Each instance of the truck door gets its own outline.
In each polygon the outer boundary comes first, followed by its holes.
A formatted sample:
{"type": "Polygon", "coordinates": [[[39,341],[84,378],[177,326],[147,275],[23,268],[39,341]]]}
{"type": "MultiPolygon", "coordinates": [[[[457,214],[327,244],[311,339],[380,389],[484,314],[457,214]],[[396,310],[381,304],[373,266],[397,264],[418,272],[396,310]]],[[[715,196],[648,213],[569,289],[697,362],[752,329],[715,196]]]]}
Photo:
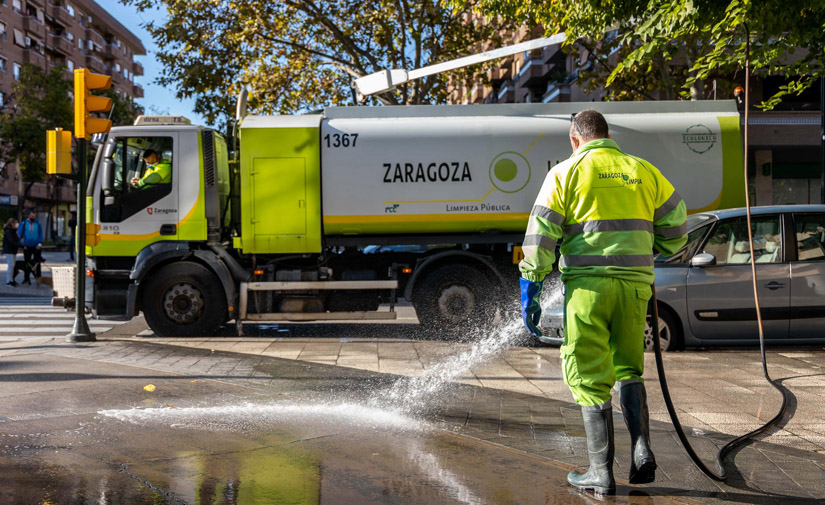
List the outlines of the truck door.
{"type": "Polygon", "coordinates": [[[96,186],[94,198],[94,220],[100,227],[89,245],[93,248],[93,255],[121,256],[134,255],[147,245],[160,240],[176,240],[179,217],[176,169],[178,162],[177,133],[159,133],[146,136],[130,135],[111,137],[104,146],[99,169],[100,184],[96,186]]]}

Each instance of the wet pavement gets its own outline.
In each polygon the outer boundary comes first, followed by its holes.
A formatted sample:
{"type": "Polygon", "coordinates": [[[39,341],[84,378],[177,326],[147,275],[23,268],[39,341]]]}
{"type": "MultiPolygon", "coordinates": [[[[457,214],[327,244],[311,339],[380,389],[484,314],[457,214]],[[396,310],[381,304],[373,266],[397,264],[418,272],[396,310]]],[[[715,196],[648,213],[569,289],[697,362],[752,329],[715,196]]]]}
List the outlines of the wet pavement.
{"type": "MultiPolygon", "coordinates": [[[[117,344],[104,347],[97,344],[83,347],[60,346],[35,348],[3,357],[0,450],[0,502],[18,504],[159,504],[323,504],[592,503],[595,497],[570,490],[563,481],[571,466],[455,433],[436,416],[415,418],[366,406],[367,399],[393,380],[360,373],[333,373],[323,367],[267,360],[254,364],[251,375],[269,374],[268,387],[239,380],[239,373],[195,378],[132,366],[65,356],[94,348],[109,350],[95,354],[130,358],[135,364],[152,352],[148,345],[129,350],[117,344]],[[156,387],[151,393],[142,388],[149,383],[156,387]]],[[[613,503],[665,504],[693,502],[685,498],[664,496],[658,491],[620,485],[618,496],[607,499],[613,503]]]]}
{"type": "MultiPolygon", "coordinates": [[[[566,472],[586,462],[584,435],[577,406],[549,398],[465,384],[446,383],[414,412],[394,410],[382,401],[401,378],[395,375],[326,364],[119,339],[114,334],[95,343],[71,345],[55,340],[0,345],[0,427],[0,502],[15,503],[512,503],[593,503],[594,497],[572,491],[565,483],[566,472]],[[149,384],[156,386],[152,393],[142,389],[149,384]]],[[[610,503],[688,503],[821,504],[825,486],[825,456],[764,441],[745,448],[735,456],[730,485],[718,485],[701,476],[684,455],[667,422],[652,422],[652,436],[661,470],[654,485],[632,486],[624,482],[629,460],[626,430],[616,417],[618,496],[604,499],[610,503]]],[[[691,439],[706,462],[730,436],[693,430],[691,439]]],[[[131,329],[125,324],[116,330],[128,335],[131,329]]]]}

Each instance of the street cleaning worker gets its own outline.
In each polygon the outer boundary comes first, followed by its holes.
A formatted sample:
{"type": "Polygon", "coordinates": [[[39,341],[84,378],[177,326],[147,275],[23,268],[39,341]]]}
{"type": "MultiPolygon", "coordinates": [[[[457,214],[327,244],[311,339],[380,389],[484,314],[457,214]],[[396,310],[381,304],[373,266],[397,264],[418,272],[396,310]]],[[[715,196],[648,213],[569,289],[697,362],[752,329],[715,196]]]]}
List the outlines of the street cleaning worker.
{"type": "Polygon", "coordinates": [[[130,182],[133,187],[140,188],[162,184],[166,184],[171,182],[171,163],[161,159],[160,155],[155,151],[151,149],[147,149],[143,154],[147,169],[142,177],[138,178],[136,177],[132,178],[130,182]]]}
{"type": "Polygon", "coordinates": [[[573,471],[566,478],[571,485],[601,494],[614,494],[615,484],[612,468],[614,452],[611,388],[618,390],[623,415],[631,435],[632,453],[629,481],[634,484],[654,481],[656,465],[649,441],[649,418],[643,378],[645,321],[653,280],[653,248],[665,255],[675,254],[687,241],[686,208],[680,196],[656,168],[646,161],[623,152],[608,134],[608,123],[598,111],[584,110],[572,117],[569,136],[574,153],[569,159],[553,167],[547,176],[532,209],[523,245],[524,259],[520,262],[522,315],[528,331],[539,337],[540,297],[543,281],[554,265],[556,242],[562,239],[560,269],[565,289],[564,342],[560,349],[565,383],[582,409],[590,467],[585,473],[573,471]]]}

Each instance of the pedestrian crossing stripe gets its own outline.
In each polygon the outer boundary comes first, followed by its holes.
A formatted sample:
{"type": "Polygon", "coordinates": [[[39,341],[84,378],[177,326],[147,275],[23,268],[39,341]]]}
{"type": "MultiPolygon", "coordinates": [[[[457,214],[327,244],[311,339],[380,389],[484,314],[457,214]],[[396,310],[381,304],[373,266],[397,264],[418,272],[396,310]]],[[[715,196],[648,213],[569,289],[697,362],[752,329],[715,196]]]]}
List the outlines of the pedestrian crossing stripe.
{"type": "Polygon", "coordinates": [[[7,306],[21,306],[21,305],[42,307],[45,306],[51,306],[51,298],[47,297],[0,297],[0,307],[7,306]]]}

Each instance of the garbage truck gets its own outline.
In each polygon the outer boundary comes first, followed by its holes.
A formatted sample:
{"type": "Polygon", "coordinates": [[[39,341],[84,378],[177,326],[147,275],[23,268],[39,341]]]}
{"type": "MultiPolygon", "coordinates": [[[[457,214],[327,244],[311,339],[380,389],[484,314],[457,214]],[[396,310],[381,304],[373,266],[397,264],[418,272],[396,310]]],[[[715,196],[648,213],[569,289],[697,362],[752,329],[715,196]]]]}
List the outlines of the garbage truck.
{"type": "Polygon", "coordinates": [[[446,334],[473,325],[488,325],[500,311],[517,304],[516,292],[520,244],[534,200],[549,169],[572,154],[568,136],[571,114],[590,107],[606,116],[612,136],[624,150],[649,160],[667,176],[693,212],[743,205],[742,156],[739,115],[734,101],[624,102],[382,107],[330,107],[319,112],[292,116],[247,116],[240,119],[230,143],[220,132],[175,116],[139,116],[134,125],[114,127],[98,148],[87,187],[85,305],[94,318],[127,320],[143,313],[150,328],[160,336],[209,335],[233,321],[240,332],[244,322],[349,320],[365,321],[395,318],[395,302],[402,298],[412,303],[422,325],[446,334]],[[169,165],[167,176],[146,179],[148,159],[169,165]]]}

